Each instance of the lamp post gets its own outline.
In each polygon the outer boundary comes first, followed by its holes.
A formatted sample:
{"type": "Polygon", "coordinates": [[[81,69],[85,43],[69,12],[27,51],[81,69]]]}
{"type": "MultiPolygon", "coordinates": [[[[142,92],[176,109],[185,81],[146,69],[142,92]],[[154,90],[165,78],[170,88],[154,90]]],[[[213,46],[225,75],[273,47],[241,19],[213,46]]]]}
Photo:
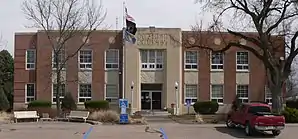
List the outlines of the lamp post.
{"type": "Polygon", "coordinates": [[[133,92],[134,86],[134,82],[132,80],[131,85],[131,114],[133,114],[133,92]]]}
{"type": "Polygon", "coordinates": [[[178,111],[179,108],[179,94],[178,89],[179,85],[178,82],[175,82],[175,87],[176,101],[176,108],[175,115],[179,115],[178,114],[179,109],[178,111]]]}

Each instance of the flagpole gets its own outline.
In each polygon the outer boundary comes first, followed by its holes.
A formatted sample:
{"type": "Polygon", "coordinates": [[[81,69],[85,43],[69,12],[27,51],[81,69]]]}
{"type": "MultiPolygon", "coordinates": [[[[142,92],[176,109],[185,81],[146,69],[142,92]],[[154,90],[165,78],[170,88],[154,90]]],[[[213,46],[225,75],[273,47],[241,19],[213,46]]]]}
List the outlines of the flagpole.
{"type": "Polygon", "coordinates": [[[123,15],[123,29],[125,26],[125,20],[126,22],[125,16],[126,18],[125,13],[125,1],[123,1],[123,11],[122,9],[123,15]]]}
{"type": "Polygon", "coordinates": [[[124,31],[125,27],[125,3],[123,0],[123,11],[122,9],[123,15],[123,21],[122,21],[123,23],[122,34],[123,32],[122,36],[123,34],[122,46],[123,52],[122,56],[123,54],[122,61],[122,65],[123,63],[122,68],[122,99],[125,99],[125,94],[126,86],[125,88],[126,73],[125,74],[126,65],[125,61],[126,55],[125,57],[126,53],[125,46],[124,33],[125,29],[124,31]]]}

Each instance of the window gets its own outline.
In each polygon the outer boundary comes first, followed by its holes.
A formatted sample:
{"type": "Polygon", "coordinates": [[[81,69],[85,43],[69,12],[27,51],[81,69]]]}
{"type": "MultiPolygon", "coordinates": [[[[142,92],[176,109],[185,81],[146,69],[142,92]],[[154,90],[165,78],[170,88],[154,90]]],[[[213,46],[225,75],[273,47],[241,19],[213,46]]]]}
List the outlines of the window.
{"type": "Polygon", "coordinates": [[[79,65],[80,69],[87,70],[85,69],[91,70],[92,68],[92,50],[80,50],[79,55],[79,63],[80,61],[79,65]]]}
{"type": "Polygon", "coordinates": [[[247,103],[248,101],[248,94],[249,90],[248,89],[248,85],[237,85],[237,94],[242,103],[247,103]]]}
{"type": "Polygon", "coordinates": [[[248,71],[249,68],[248,63],[248,52],[237,52],[236,57],[237,60],[236,65],[238,72],[239,70],[242,71],[240,70],[244,71],[248,71]]]}
{"type": "Polygon", "coordinates": [[[36,55],[36,51],[34,50],[27,50],[26,53],[26,69],[29,70],[35,69],[35,63],[36,55]]]}
{"type": "Polygon", "coordinates": [[[65,67],[65,62],[66,56],[65,58],[66,54],[65,56],[65,51],[64,49],[60,49],[60,50],[53,51],[52,58],[52,65],[53,69],[57,69],[58,66],[58,64],[60,69],[64,69],[65,67]],[[56,59],[57,57],[57,61],[56,63],[56,59]]]}
{"type": "Polygon", "coordinates": [[[106,100],[110,102],[110,104],[116,104],[118,103],[119,95],[117,85],[106,85],[106,89],[105,100],[106,100]]]}
{"type": "Polygon", "coordinates": [[[185,69],[197,69],[198,67],[198,52],[196,51],[185,51],[185,63],[184,61],[185,65],[185,69]]]}
{"type": "MultiPolygon", "coordinates": [[[[52,98],[52,102],[55,103],[56,103],[57,99],[56,101],[56,95],[58,91],[57,88],[57,84],[53,84],[52,89],[52,96],[53,94],[52,98]]],[[[65,88],[65,84],[61,84],[60,89],[60,101],[62,97],[63,99],[64,97],[66,92],[65,88]]]]}
{"type": "Polygon", "coordinates": [[[141,66],[142,70],[159,70],[163,69],[163,50],[140,50],[141,62],[142,62],[141,66]]]}
{"type": "Polygon", "coordinates": [[[211,59],[211,69],[214,70],[223,70],[223,53],[213,53],[211,59]]]}
{"type": "Polygon", "coordinates": [[[106,50],[105,55],[106,59],[105,60],[105,65],[106,69],[118,69],[119,67],[119,50],[117,49],[108,49],[110,50],[106,50]]]}
{"type": "Polygon", "coordinates": [[[197,85],[186,85],[185,88],[186,88],[185,91],[185,105],[187,101],[190,101],[192,105],[193,104],[196,102],[197,102],[197,92],[198,88],[197,90],[197,85]]]}
{"type": "Polygon", "coordinates": [[[84,103],[86,101],[90,101],[91,99],[91,95],[92,89],[91,91],[92,87],[91,89],[91,84],[80,84],[79,87],[79,103],[84,103]]]}
{"type": "Polygon", "coordinates": [[[220,104],[223,104],[223,100],[224,94],[223,85],[212,85],[211,88],[211,101],[214,101],[220,104]]]}
{"type": "Polygon", "coordinates": [[[266,106],[251,106],[253,107],[249,107],[248,112],[249,113],[256,114],[254,113],[261,112],[267,112],[265,113],[271,112],[270,108],[266,106]]]}
{"type": "Polygon", "coordinates": [[[25,99],[26,103],[28,103],[35,100],[35,84],[26,84],[25,89],[26,101],[25,99]]]}
{"type": "Polygon", "coordinates": [[[271,104],[272,104],[272,94],[270,90],[266,85],[265,87],[265,99],[266,103],[271,104]]]}

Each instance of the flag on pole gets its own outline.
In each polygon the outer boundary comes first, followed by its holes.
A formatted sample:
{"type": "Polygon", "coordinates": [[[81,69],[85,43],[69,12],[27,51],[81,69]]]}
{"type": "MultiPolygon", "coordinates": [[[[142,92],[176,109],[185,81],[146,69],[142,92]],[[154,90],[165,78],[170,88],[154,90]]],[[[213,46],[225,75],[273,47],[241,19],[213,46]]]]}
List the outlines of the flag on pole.
{"type": "Polygon", "coordinates": [[[136,22],[135,24],[135,19],[131,16],[128,14],[127,9],[125,6],[125,11],[126,25],[126,29],[122,30],[124,31],[123,36],[124,34],[124,40],[129,42],[135,44],[136,40],[136,39],[135,35],[137,31],[136,22]]]}

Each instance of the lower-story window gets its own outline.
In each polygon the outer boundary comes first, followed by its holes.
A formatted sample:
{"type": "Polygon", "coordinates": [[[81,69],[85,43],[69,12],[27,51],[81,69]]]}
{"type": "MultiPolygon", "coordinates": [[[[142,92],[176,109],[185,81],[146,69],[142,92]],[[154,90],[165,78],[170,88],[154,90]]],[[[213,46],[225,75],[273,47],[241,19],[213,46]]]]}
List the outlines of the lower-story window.
{"type": "Polygon", "coordinates": [[[187,101],[190,101],[192,105],[193,104],[196,102],[197,102],[197,94],[198,88],[196,84],[189,84],[185,86],[185,102],[183,103],[187,104],[187,101]]]}
{"type": "Polygon", "coordinates": [[[211,101],[214,101],[220,104],[223,104],[223,100],[224,94],[223,85],[212,85],[211,88],[211,101]]]}
{"type": "Polygon", "coordinates": [[[265,87],[265,99],[266,103],[271,104],[272,104],[272,94],[270,90],[266,85],[265,87]]]}
{"type": "Polygon", "coordinates": [[[112,104],[118,104],[119,95],[118,90],[118,89],[117,85],[106,84],[106,89],[105,100],[109,101],[111,105],[112,104]]]}
{"type": "Polygon", "coordinates": [[[248,98],[249,90],[248,85],[237,85],[237,94],[239,101],[240,99],[242,103],[246,103],[250,100],[248,98]]]}
{"type": "Polygon", "coordinates": [[[25,98],[26,103],[28,103],[35,100],[35,84],[31,83],[32,84],[26,84],[25,87],[25,92],[26,100],[25,98]]]}
{"type": "Polygon", "coordinates": [[[83,103],[87,101],[90,101],[91,99],[92,89],[91,84],[80,84],[79,87],[79,95],[78,100],[79,98],[79,103],[83,103]]]}
{"type": "MultiPolygon", "coordinates": [[[[52,89],[52,96],[53,94],[52,98],[52,102],[55,103],[56,103],[57,99],[56,101],[56,95],[58,91],[57,88],[57,84],[53,84],[52,89]]],[[[62,98],[63,99],[65,95],[65,84],[61,84],[60,89],[61,93],[60,91],[60,103],[62,98]]]]}

